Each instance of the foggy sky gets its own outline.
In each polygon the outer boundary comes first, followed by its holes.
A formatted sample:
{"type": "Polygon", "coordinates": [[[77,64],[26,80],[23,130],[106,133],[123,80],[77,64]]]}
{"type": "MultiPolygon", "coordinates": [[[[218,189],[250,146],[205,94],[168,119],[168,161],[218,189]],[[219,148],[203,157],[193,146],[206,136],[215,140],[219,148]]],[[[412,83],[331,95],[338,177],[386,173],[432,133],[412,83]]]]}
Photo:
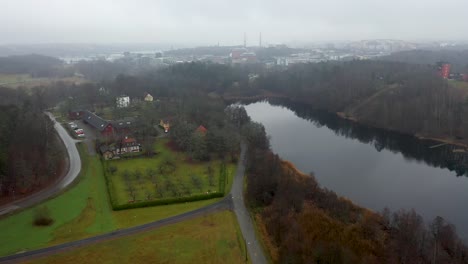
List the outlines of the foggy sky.
{"type": "Polygon", "coordinates": [[[413,41],[436,40],[468,40],[468,0],[273,0],[238,0],[234,1],[218,0],[69,0],[0,0],[0,44],[45,43],[177,43],[212,45],[219,43],[223,45],[242,44],[244,31],[249,45],[256,45],[261,31],[264,44],[300,42],[305,43],[319,41],[353,40],[383,38],[400,39],[413,41]]]}

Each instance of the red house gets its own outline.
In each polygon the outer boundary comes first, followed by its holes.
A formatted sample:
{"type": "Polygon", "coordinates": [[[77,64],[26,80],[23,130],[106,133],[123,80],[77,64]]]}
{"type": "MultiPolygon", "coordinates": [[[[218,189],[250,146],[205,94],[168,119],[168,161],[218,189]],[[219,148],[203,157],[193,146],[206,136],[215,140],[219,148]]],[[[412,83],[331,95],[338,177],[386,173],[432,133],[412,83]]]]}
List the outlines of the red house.
{"type": "Polygon", "coordinates": [[[131,118],[126,118],[128,119],[115,121],[106,120],[89,111],[83,111],[82,118],[84,122],[88,124],[101,133],[102,136],[109,136],[118,134],[122,135],[131,134],[131,131],[135,124],[135,120],[131,118]]]}
{"type": "Polygon", "coordinates": [[[95,129],[99,131],[103,136],[109,136],[114,135],[115,131],[114,127],[111,122],[103,119],[95,114],[90,112],[91,111],[83,111],[83,121],[91,126],[95,129]]]}

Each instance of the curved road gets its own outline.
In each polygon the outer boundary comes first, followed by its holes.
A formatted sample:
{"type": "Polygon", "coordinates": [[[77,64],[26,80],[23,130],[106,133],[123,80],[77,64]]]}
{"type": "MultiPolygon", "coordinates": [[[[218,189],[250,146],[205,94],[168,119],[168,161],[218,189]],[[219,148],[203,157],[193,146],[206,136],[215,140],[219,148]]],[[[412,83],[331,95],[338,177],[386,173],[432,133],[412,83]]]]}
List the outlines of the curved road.
{"type": "Polygon", "coordinates": [[[67,151],[68,157],[69,168],[65,176],[58,180],[56,183],[49,187],[33,194],[29,196],[15,201],[11,203],[6,205],[0,206],[0,216],[4,215],[11,212],[24,208],[26,208],[41,202],[55,195],[61,191],[75,180],[79,173],[81,169],[81,160],[77,149],[75,145],[78,141],[73,139],[63,127],[56,120],[51,113],[47,112],[47,114],[51,119],[54,123],[54,127],[65,146],[67,151]]]}
{"type": "Polygon", "coordinates": [[[34,258],[58,253],[70,249],[105,241],[107,240],[130,235],[186,220],[201,215],[219,210],[230,209],[234,209],[244,238],[246,243],[251,262],[255,264],[263,264],[267,262],[260,244],[257,239],[254,227],[244,203],[243,192],[245,169],[244,161],[246,153],[246,147],[243,143],[241,146],[241,156],[239,160],[234,180],[231,191],[227,196],[220,201],[211,205],[175,216],[156,221],[146,224],[116,231],[84,239],[36,250],[29,251],[3,257],[0,257],[0,263],[7,263],[24,261],[34,258]]]}

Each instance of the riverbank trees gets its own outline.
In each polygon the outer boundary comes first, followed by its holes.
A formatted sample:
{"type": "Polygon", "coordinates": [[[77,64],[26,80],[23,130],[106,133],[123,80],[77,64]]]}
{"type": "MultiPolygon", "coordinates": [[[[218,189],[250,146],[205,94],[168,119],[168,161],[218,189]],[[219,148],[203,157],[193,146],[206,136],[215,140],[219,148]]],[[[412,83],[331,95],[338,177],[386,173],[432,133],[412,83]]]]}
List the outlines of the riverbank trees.
{"type": "Polygon", "coordinates": [[[247,168],[247,200],[257,214],[257,224],[261,225],[260,230],[265,230],[264,238],[268,240],[267,245],[272,245],[268,249],[275,263],[468,263],[468,250],[456,233],[454,227],[440,217],[428,224],[424,223],[421,216],[415,212],[402,210],[392,213],[387,210],[380,214],[362,208],[326,189],[319,186],[313,175],[305,175],[295,169],[293,165],[282,160],[270,151],[264,128],[259,124],[252,123],[247,126],[244,132],[249,146],[247,168]]]}
{"type": "Polygon", "coordinates": [[[398,62],[380,61],[352,61],[350,62],[332,62],[312,64],[302,64],[294,65],[284,70],[275,70],[266,72],[259,77],[254,88],[258,88],[257,92],[268,91],[283,95],[292,100],[307,103],[316,108],[333,112],[340,112],[346,117],[354,119],[366,124],[411,134],[416,134],[439,138],[449,138],[460,140],[468,140],[468,124],[462,117],[468,114],[468,90],[453,84],[439,77],[434,66],[428,65],[415,65],[398,62]]]}

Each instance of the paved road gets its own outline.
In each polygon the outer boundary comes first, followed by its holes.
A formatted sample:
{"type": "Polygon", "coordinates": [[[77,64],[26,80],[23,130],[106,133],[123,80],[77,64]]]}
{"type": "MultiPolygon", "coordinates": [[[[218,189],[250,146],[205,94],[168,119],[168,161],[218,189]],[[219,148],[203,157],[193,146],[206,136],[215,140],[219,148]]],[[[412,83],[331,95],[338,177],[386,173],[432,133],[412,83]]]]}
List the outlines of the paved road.
{"type": "Polygon", "coordinates": [[[214,204],[195,210],[175,216],[167,218],[157,221],[142,225],[120,230],[105,234],[62,244],[46,248],[24,252],[13,255],[2,257],[0,257],[0,263],[18,263],[35,258],[54,254],[82,246],[105,241],[107,240],[135,234],[147,231],[164,226],[177,223],[183,221],[206,214],[221,210],[232,209],[232,202],[229,196],[214,204]]]}
{"type": "Polygon", "coordinates": [[[68,160],[69,168],[65,176],[60,179],[53,185],[29,196],[15,201],[9,204],[0,207],[0,216],[23,208],[29,207],[36,204],[41,202],[55,195],[73,182],[78,175],[81,169],[81,160],[77,149],[75,145],[77,141],[72,138],[67,132],[55,119],[51,113],[47,113],[54,123],[54,127],[65,146],[68,154],[68,160]]]}
{"type": "Polygon", "coordinates": [[[126,236],[146,231],[163,226],[179,222],[205,214],[219,210],[229,209],[233,209],[236,215],[244,238],[247,244],[247,247],[251,262],[255,264],[263,264],[267,262],[262,249],[256,237],[255,231],[249,214],[245,206],[243,196],[243,187],[245,171],[244,161],[246,153],[246,147],[243,143],[241,146],[241,154],[230,194],[217,203],[179,215],[161,220],[138,226],[120,230],[105,234],[46,248],[25,252],[3,257],[0,257],[0,263],[7,263],[18,262],[42,256],[54,254],[70,249],[103,241],[119,237],[126,236]]]}
{"type": "Polygon", "coordinates": [[[236,215],[244,238],[247,244],[247,248],[249,253],[250,259],[253,264],[264,264],[268,263],[264,254],[262,247],[257,239],[254,227],[249,213],[245,205],[243,193],[244,186],[245,166],[244,164],[246,152],[246,145],[242,143],[241,148],[241,156],[239,160],[236,172],[230,195],[233,201],[234,209],[236,215]]]}

